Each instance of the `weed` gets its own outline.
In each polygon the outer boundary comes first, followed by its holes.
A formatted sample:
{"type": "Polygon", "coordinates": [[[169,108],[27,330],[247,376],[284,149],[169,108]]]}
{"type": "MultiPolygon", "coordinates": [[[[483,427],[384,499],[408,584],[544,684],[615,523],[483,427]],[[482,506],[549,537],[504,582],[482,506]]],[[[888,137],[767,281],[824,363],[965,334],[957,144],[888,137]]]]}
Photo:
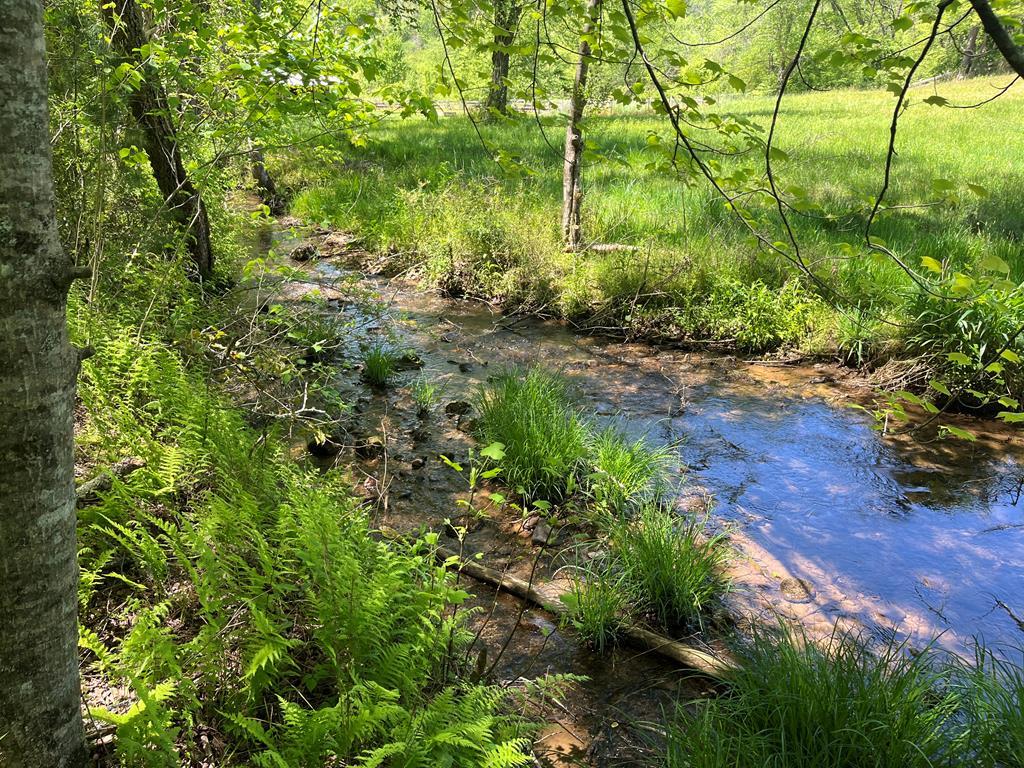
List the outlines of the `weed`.
{"type": "Polygon", "coordinates": [[[598,505],[617,517],[626,513],[629,507],[658,492],[664,484],[671,464],[672,452],[669,447],[650,448],[643,439],[630,443],[619,429],[610,426],[593,437],[590,447],[592,469],[587,479],[588,490],[598,505]]]}
{"type": "Polygon", "coordinates": [[[410,393],[417,410],[417,414],[422,418],[426,418],[437,404],[443,387],[426,376],[420,376],[413,380],[409,387],[410,393]]]}
{"type": "Polygon", "coordinates": [[[721,570],[727,553],[723,536],[705,536],[700,525],[695,520],[684,520],[662,507],[656,500],[644,503],[634,519],[620,521],[611,530],[611,539],[625,575],[627,585],[639,606],[650,612],[665,626],[678,626],[698,620],[702,611],[727,588],[721,570]]]}
{"type": "Polygon", "coordinates": [[[598,558],[584,563],[578,563],[570,569],[570,590],[561,597],[567,608],[566,619],[595,650],[602,652],[614,645],[621,630],[628,621],[628,594],[624,575],[609,558],[598,558]]]}
{"type": "Polygon", "coordinates": [[[499,375],[478,393],[477,402],[479,411],[478,436],[485,444],[500,442],[504,444],[503,476],[508,484],[529,499],[560,501],[572,493],[577,483],[577,476],[588,456],[589,431],[574,402],[567,381],[561,376],[536,366],[525,370],[510,370],[499,375]]]}
{"type": "Polygon", "coordinates": [[[392,351],[382,346],[373,346],[364,353],[362,377],[372,386],[381,389],[385,388],[396,371],[396,356],[392,351]]]}
{"type": "Polygon", "coordinates": [[[748,646],[740,652],[740,666],[730,678],[729,693],[699,704],[694,717],[681,713],[669,734],[667,768],[929,768],[940,763],[946,752],[945,732],[956,706],[956,696],[943,692],[944,674],[927,653],[911,656],[903,646],[889,642],[878,656],[857,637],[835,634],[826,648],[818,647],[797,630],[781,628],[776,632],[757,630],[748,646]]]}

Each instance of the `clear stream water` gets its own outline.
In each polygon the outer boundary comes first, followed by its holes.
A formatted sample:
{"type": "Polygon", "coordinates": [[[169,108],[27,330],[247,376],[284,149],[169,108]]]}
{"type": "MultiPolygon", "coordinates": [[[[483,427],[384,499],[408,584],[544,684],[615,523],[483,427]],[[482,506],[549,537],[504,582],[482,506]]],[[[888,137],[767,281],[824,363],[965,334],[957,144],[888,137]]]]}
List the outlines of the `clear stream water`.
{"type": "MultiPolygon", "coordinates": [[[[937,636],[940,646],[966,653],[974,636],[1007,651],[1024,646],[1024,602],[1024,438],[1010,426],[964,418],[958,423],[978,435],[977,442],[885,437],[873,429],[870,416],[848,406],[870,395],[849,373],[836,368],[761,365],[734,358],[658,348],[574,333],[559,323],[505,317],[480,304],[444,300],[400,281],[364,279],[358,284],[380,294],[390,311],[372,318],[354,317],[353,345],[386,326],[424,357],[425,374],[446,382],[445,401],[465,397],[502,366],[538,363],[562,370],[575,381],[588,406],[600,419],[617,421],[631,434],[675,447],[684,476],[683,493],[707,492],[714,500],[712,524],[730,529],[739,554],[733,567],[738,607],[763,616],[778,614],[826,633],[836,622],[880,634],[891,632],[919,647],[937,636]],[[810,586],[806,599],[795,601],[780,588],[783,580],[796,578],[810,586]]],[[[322,261],[315,269],[329,279],[348,274],[322,261]]],[[[356,311],[342,302],[342,316],[356,311]]]]}

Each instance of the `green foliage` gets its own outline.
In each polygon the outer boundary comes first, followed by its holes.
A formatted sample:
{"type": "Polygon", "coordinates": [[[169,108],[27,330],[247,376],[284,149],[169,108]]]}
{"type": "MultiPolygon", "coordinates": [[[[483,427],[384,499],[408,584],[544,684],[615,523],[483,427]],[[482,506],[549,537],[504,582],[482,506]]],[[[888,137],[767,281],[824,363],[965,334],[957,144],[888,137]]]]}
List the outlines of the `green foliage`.
{"type": "Polygon", "coordinates": [[[572,494],[577,485],[577,478],[588,456],[589,431],[578,410],[565,378],[539,367],[533,367],[524,371],[512,370],[499,374],[477,394],[477,403],[479,414],[478,437],[485,443],[504,443],[503,476],[505,481],[529,499],[558,501],[572,494]]]}
{"type": "Polygon", "coordinates": [[[699,620],[710,604],[727,589],[722,569],[728,552],[723,535],[707,536],[697,520],[682,518],[663,508],[654,500],[641,505],[634,519],[621,520],[611,529],[611,541],[627,587],[640,610],[652,614],[661,624],[669,627],[686,625],[699,620]]]}
{"type": "Polygon", "coordinates": [[[396,371],[397,357],[394,352],[387,348],[380,346],[375,346],[368,349],[364,354],[362,376],[372,386],[381,389],[385,388],[396,371]]]}
{"type": "Polygon", "coordinates": [[[1008,659],[1002,659],[980,645],[973,660],[960,663],[954,670],[953,687],[961,696],[963,717],[959,727],[959,738],[956,747],[960,754],[974,755],[974,764],[984,768],[1021,768],[1024,764],[1024,666],[1008,659]]]}
{"type": "Polygon", "coordinates": [[[575,564],[570,573],[570,590],[561,597],[567,608],[566,618],[579,635],[600,653],[615,645],[619,634],[629,617],[628,587],[623,572],[610,560],[602,558],[575,564]]]}
{"type": "Polygon", "coordinates": [[[438,402],[442,389],[441,385],[425,376],[419,376],[410,383],[409,390],[419,416],[424,417],[428,416],[438,402]]]}
{"type": "MultiPolygon", "coordinates": [[[[106,327],[103,340],[93,337],[99,353],[84,365],[80,392],[89,417],[80,445],[101,460],[131,452],[147,460],[147,467],[118,482],[81,516],[82,565],[88,575],[83,588],[83,645],[93,657],[91,675],[132,689],[140,702],[126,713],[97,713],[118,726],[118,751],[123,765],[178,765],[198,747],[197,736],[206,726],[231,735],[234,755],[255,751],[257,765],[308,766],[330,759],[370,765],[523,765],[526,745],[518,721],[503,714],[504,690],[453,682],[454,659],[469,636],[449,610],[467,596],[433,557],[429,542],[393,546],[374,539],[367,520],[335,478],[307,474],[290,461],[280,440],[255,433],[229,404],[167,346],[106,327]],[[88,629],[94,617],[127,622],[124,634],[102,638],[88,629]],[[94,596],[110,589],[121,595],[118,615],[101,614],[94,596]]],[[[232,764],[236,758],[223,754],[217,764],[232,764]]]]}
{"type": "Polygon", "coordinates": [[[595,503],[616,517],[622,517],[634,505],[656,494],[665,483],[673,456],[670,447],[650,448],[643,439],[631,443],[616,427],[608,427],[592,438],[590,449],[592,469],[587,478],[587,487],[595,503]]]}
{"type": "Polygon", "coordinates": [[[944,763],[948,744],[945,733],[957,704],[955,694],[943,692],[943,673],[928,653],[913,655],[892,642],[877,654],[853,636],[835,635],[826,648],[820,648],[797,630],[782,629],[777,632],[756,631],[749,645],[741,650],[739,669],[730,677],[728,694],[698,704],[695,716],[680,713],[669,737],[667,764],[670,768],[794,768],[798,766],[848,768],[927,768],[944,763]]]}

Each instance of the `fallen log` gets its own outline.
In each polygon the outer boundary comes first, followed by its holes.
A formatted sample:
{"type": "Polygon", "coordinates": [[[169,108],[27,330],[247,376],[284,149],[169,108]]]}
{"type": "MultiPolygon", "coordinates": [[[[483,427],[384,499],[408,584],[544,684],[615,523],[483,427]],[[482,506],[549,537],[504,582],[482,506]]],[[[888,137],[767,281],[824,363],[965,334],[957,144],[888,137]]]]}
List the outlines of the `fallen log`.
{"type": "Polygon", "coordinates": [[[124,478],[133,472],[146,466],[146,460],[136,457],[127,457],[104,469],[100,474],[76,487],[76,499],[78,504],[87,503],[95,499],[98,493],[110,490],[113,484],[114,478],[124,478]]]}
{"type": "MultiPolygon", "coordinates": [[[[622,631],[623,637],[635,645],[663,656],[715,680],[725,681],[731,672],[737,668],[737,661],[727,656],[717,656],[633,624],[629,624],[622,631]]],[[[461,558],[458,553],[439,546],[435,551],[436,558],[443,563],[455,557],[460,572],[560,616],[567,612],[566,606],[559,598],[560,593],[548,594],[520,578],[494,570],[472,559],[461,558]]]]}

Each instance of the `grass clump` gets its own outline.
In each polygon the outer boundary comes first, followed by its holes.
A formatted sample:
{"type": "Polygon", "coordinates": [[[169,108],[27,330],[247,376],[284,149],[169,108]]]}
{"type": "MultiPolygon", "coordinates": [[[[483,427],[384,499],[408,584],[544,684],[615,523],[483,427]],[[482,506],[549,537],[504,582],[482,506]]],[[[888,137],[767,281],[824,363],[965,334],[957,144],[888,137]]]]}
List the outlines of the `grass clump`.
{"type": "Polygon", "coordinates": [[[963,711],[964,715],[961,751],[974,756],[973,764],[985,768],[1024,768],[1024,666],[997,657],[991,651],[978,647],[973,664],[962,663],[957,671],[957,683],[964,701],[963,711]]]}
{"type": "Polygon", "coordinates": [[[385,388],[396,371],[397,357],[392,351],[382,346],[374,346],[367,350],[364,356],[362,376],[368,384],[379,389],[385,388]]]}
{"type": "Polygon", "coordinates": [[[442,387],[425,376],[419,376],[410,385],[409,390],[418,415],[422,418],[427,417],[436,405],[441,393],[442,387]]]}
{"type": "Polygon", "coordinates": [[[817,647],[798,630],[781,628],[777,632],[756,631],[749,646],[741,652],[740,667],[730,679],[730,691],[717,699],[700,703],[695,716],[681,715],[669,733],[667,768],[927,768],[941,764],[947,756],[947,728],[956,709],[956,695],[943,692],[944,671],[927,654],[909,655],[904,647],[891,642],[877,655],[857,637],[835,634],[826,648],[817,647]]]}
{"type": "Polygon", "coordinates": [[[620,430],[610,426],[593,437],[590,448],[592,468],[587,480],[589,491],[595,503],[602,509],[617,517],[622,516],[635,502],[658,492],[664,484],[669,469],[672,453],[668,447],[650,448],[643,439],[630,442],[620,430]]]}
{"type": "Polygon", "coordinates": [[[568,623],[596,650],[602,652],[614,645],[621,630],[628,621],[629,601],[624,575],[614,562],[604,559],[575,565],[571,571],[569,591],[561,597],[566,606],[568,623]]]}
{"type": "Polygon", "coordinates": [[[664,626],[673,627],[687,625],[699,620],[701,613],[728,588],[721,570],[728,552],[722,535],[706,537],[699,522],[693,519],[685,519],[660,506],[656,501],[649,501],[642,506],[634,519],[621,521],[612,528],[611,540],[624,575],[625,583],[638,607],[655,618],[664,626]]]}
{"type": "Polygon", "coordinates": [[[479,412],[478,436],[485,445],[501,441],[505,446],[505,456],[502,464],[504,480],[530,500],[560,501],[570,496],[577,486],[577,478],[588,457],[589,428],[579,413],[567,383],[562,376],[534,366],[524,371],[515,369],[502,373],[481,390],[476,400],[479,412]]]}

